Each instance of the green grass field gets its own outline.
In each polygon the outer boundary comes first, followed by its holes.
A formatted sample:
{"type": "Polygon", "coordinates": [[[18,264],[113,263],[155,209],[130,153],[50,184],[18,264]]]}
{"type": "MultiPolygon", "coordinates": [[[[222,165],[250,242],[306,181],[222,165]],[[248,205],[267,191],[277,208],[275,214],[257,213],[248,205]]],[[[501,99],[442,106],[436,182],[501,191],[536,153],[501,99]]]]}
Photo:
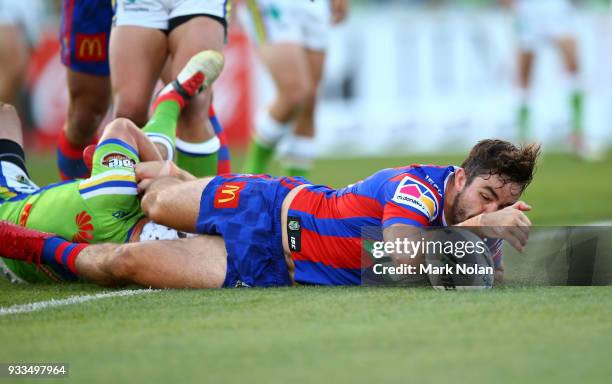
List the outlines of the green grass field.
{"type": "MultiPolygon", "coordinates": [[[[336,288],[308,287],[256,290],[162,291],[130,297],[106,299],[22,314],[0,316],[0,362],[69,362],[70,381],[92,383],[127,382],[298,382],[510,382],[609,382],[612,374],[609,362],[612,349],[612,290],[608,287],[542,287],[508,286],[484,292],[440,292],[427,288],[336,288]]],[[[612,219],[612,181],[609,177],[612,161],[591,164],[579,162],[566,155],[546,155],[524,199],[535,207],[530,216],[535,225],[584,224],[612,219]]],[[[462,158],[421,156],[412,158],[320,160],[312,181],[338,186],[354,182],[379,169],[413,162],[434,163],[458,163],[462,158]]],[[[43,286],[11,285],[0,280],[0,307],[109,291],[89,285],[43,286]]],[[[41,184],[54,181],[55,171],[48,156],[30,157],[33,178],[41,184]]]]}

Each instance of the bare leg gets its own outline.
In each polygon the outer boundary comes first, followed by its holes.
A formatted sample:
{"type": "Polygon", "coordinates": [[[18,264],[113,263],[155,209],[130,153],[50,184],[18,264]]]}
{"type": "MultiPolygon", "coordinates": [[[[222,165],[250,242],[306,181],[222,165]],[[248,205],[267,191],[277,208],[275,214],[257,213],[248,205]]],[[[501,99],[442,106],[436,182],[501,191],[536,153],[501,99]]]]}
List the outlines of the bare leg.
{"type": "Polygon", "coordinates": [[[296,115],[299,109],[303,108],[306,101],[313,92],[313,86],[310,73],[308,56],[302,46],[296,44],[282,43],[277,44],[272,44],[261,47],[259,52],[262,60],[268,69],[276,85],[277,93],[276,97],[269,110],[270,116],[275,120],[281,123],[286,123],[292,120],[296,115]],[[291,72],[286,69],[291,67],[291,72]]]}
{"type": "Polygon", "coordinates": [[[140,127],[144,126],[148,119],[148,110],[153,90],[163,68],[168,53],[166,36],[159,30],[133,26],[120,26],[114,28],[111,34],[110,49],[110,61],[112,88],[114,97],[115,115],[119,117],[127,117],[140,127]]]}
{"type": "MultiPolygon", "coordinates": [[[[199,177],[215,175],[217,171],[217,153],[219,149],[219,144],[208,116],[211,99],[212,89],[209,88],[199,96],[195,97],[183,111],[179,120],[177,128],[177,134],[178,140],[176,146],[178,150],[177,162],[182,168],[199,177]]],[[[222,53],[224,41],[224,28],[219,22],[208,17],[195,17],[172,30],[169,36],[169,46],[171,57],[171,77],[176,77],[191,57],[199,52],[211,49],[222,53]]]]}
{"type": "Polygon", "coordinates": [[[518,125],[519,129],[518,134],[519,141],[524,142],[528,142],[530,135],[530,124],[529,95],[529,90],[531,83],[531,78],[534,59],[534,53],[530,51],[521,51],[518,56],[519,84],[521,91],[521,99],[518,114],[518,125]]]}
{"type": "Polygon", "coordinates": [[[223,238],[216,236],[199,236],[193,238],[170,241],[155,241],[127,244],[103,244],[90,246],[83,250],[76,261],[76,271],[82,277],[100,285],[121,285],[133,283],[147,287],[160,288],[220,288],[224,282],[227,265],[227,255],[223,238]]]}
{"type": "Polygon", "coordinates": [[[311,96],[315,94],[315,88],[311,79],[308,57],[303,47],[294,43],[276,43],[263,45],[259,50],[259,55],[272,77],[276,86],[276,96],[268,110],[259,112],[255,124],[255,133],[248,152],[244,169],[244,173],[266,173],[268,165],[273,155],[278,142],[290,129],[290,125],[311,96]]]}
{"type": "Polygon", "coordinates": [[[29,54],[23,33],[19,26],[2,25],[0,28],[0,69],[0,102],[11,103],[15,103],[24,79],[29,58],[29,54]]]}
{"type": "Polygon", "coordinates": [[[0,139],[7,139],[15,142],[23,147],[22,129],[20,120],[16,110],[12,105],[0,102],[0,139]]]}
{"type": "Polygon", "coordinates": [[[68,69],[67,74],[70,100],[65,135],[69,142],[75,146],[83,147],[91,143],[95,136],[97,130],[109,107],[111,91],[110,88],[110,79],[105,76],[96,76],[78,72],[68,69]]]}
{"type": "Polygon", "coordinates": [[[308,50],[306,54],[307,55],[310,72],[309,78],[311,82],[307,89],[310,90],[301,109],[299,111],[296,120],[296,124],[294,129],[294,133],[299,136],[308,137],[315,137],[315,128],[314,121],[317,98],[317,90],[322,78],[325,60],[325,52],[313,51],[308,50]]]}
{"type": "Polygon", "coordinates": [[[299,176],[306,177],[309,175],[316,152],[314,140],[315,134],[315,111],[317,99],[317,90],[322,77],[325,58],[325,52],[310,51],[306,51],[310,73],[308,78],[310,82],[308,93],[303,105],[297,112],[296,123],[294,127],[293,134],[287,137],[287,145],[284,149],[284,151],[280,153],[283,165],[283,174],[290,176],[299,176]]]}
{"type": "Polygon", "coordinates": [[[134,123],[127,119],[123,118],[118,118],[106,126],[100,140],[102,142],[108,139],[118,139],[128,144],[137,150],[141,161],[161,161],[162,158],[157,148],[150,140],[134,123]]]}

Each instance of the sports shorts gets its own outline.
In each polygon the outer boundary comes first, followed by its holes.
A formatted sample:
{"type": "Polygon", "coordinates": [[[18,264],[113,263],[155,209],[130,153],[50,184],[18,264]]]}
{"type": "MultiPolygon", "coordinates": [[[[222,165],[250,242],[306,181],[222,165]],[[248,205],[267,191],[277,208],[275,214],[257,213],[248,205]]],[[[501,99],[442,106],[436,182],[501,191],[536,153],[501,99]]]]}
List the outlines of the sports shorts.
{"type": "Polygon", "coordinates": [[[202,193],[199,215],[196,226],[197,232],[201,234],[218,235],[223,237],[227,252],[227,271],[223,287],[259,287],[286,286],[292,284],[284,255],[282,241],[281,216],[283,200],[292,189],[308,182],[301,178],[275,178],[265,175],[225,175],[213,178],[202,193]]]}
{"type": "Polygon", "coordinates": [[[286,0],[246,0],[246,9],[241,10],[240,17],[248,32],[259,45],[270,43],[294,43],[314,51],[325,51],[327,46],[331,29],[331,12],[329,0],[306,1],[286,0]]]}
{"type": "Polygon", "coordinates": [[[146,28],[157,29],[168,32],[188,19],[189,16],[207,16],[219,21],[227,30],[227,22],[231,8],[231,0],[117,0],[116,15],[115,26],[138,26],[146,28]]]}
{"type": "Polygon", "coordinates": [[[60,32],[61,56],[62,63],[71,70],[91,75],[108,76],[110,72],[108,59],[109,41],[114,11],[113,0],[63,0],[60,32]]]}
{"type": "Polygon", "coordinates": [[[565,0],[522,0],[518,2],[517,13],[516,27],[519,45],[521,49],[529,51],[537,49],[541,46],[555,40],[573,35],[573,28],[572,7],[569,1],[565,0]]]}

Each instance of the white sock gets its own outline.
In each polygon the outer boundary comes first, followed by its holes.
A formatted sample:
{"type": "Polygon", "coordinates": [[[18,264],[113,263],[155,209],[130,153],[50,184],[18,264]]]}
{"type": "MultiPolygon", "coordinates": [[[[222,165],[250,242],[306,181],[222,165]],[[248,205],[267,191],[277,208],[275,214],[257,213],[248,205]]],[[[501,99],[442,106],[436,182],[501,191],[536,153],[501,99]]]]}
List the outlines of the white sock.
{"type": "Polygon", "coordinates": [[[221,144],[217,136],[215,136],[210,139],[199,143],[193,143],[184,141],[176,137],[176,147],[178,151],[189,154],[200,155],[208,155],[217,152],[220,148],[221,144]]]}
{"type": "Polygon", "coordinates": [[[292,132],[283,142],[281,147],[278,151],[279,156],[284,166],[308,170],[312,168],[312,165],[316,156],[316,146],[314,138],[295,135],[292,132]]]}
{"type": "Polygon", "coordinates": [[[275,147],[283,136],[290,130],[290,123],[281,123],[272,118],[267,111],[262,111],[256,116],[255,127],[255,137],[259,143],[268,147],[271,148],[275,147]]]}

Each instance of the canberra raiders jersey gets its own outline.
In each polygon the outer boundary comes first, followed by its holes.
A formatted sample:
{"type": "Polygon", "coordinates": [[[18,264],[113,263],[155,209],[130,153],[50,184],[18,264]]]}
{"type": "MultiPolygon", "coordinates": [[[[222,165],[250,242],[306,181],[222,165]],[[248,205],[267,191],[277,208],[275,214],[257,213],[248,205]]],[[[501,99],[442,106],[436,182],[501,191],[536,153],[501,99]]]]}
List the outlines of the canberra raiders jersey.
{"type": "MultiPolygon", "coordinates": [[[[128,240],[132,229],[143,216],[138,198],[134,167],[139,160],[136,150],[120,140],[112,139],[103,142],[97,147],[93,160],[92,176],[87,179],[70,181],[39,188],[30,180],[25,171],[12,162],[0,161],[0,219],[38,230],[53,233],[73,242],[88,243],[114,242],[119,244],[128,240]]],[[[12,269],[25,270],[37,270],[37,266],[5,259],[4,263],[12,269]]],[[[61,274],[41,266],[42,273],[53,279],[62,278],[61,274]]],[[[28,280],[33,277],[28,273],[28,280]]]]}

